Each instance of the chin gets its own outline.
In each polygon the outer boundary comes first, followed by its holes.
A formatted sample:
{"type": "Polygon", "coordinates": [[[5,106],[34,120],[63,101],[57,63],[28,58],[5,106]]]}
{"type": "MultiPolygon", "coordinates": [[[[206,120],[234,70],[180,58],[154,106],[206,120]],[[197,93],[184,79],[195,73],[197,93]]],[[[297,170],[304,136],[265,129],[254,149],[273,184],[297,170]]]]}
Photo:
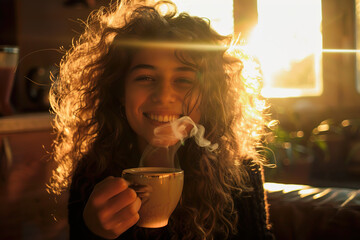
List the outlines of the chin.
{"type": "Polygon", "coordinates": [[[167,139],[165,140],[155,140],[151,141],[151,145],[156,147],[160,147],[167,148],[175,145],[180,142],[179,141],[178,139],[171,140],[167,139]]]}

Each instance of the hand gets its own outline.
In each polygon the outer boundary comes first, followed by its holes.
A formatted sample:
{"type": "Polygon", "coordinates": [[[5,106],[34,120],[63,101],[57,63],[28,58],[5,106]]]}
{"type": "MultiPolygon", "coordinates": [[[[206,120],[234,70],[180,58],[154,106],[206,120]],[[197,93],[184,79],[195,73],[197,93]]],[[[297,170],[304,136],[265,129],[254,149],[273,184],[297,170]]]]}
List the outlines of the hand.
{"type": "Polygon", "coordinates": [[[139,220],[139,216],[138,212],[141,205],[141,201],[134,190],[128,187],[128,183],[123,178],[110,176],[105,179],[96,185],[93,190],[84,209],[83,216],[86,225],[92,232],[101,237],[109,239],[114,239],[116,238],[132,226],[139,220]]]}

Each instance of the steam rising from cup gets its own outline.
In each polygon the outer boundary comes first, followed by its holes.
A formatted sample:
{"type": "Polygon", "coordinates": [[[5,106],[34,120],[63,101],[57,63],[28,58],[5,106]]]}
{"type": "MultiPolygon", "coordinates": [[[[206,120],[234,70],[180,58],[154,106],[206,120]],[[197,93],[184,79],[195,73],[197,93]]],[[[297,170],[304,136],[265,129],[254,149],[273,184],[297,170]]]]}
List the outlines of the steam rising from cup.
{"type": "Polygon", "coordinates": [[[175,155],[180,146],[184,144],[184,141],[188,138],[194,137],[194,139],[198,146],[203,147],[211,152],[217,149],[218,145],[217,143],[213,144],[208,140],[204,138],[205,129],[202,125],[194,123],[194,122],[191,118],[187,116],[183,116],[183,117],[155,128],[154,131],[154,138],[144,151],[141,158],[139,166],[142,167],[150,167],[148,166],[157,167],[161,167],[180,168],[179,160],[175,158],[175,155]]]}

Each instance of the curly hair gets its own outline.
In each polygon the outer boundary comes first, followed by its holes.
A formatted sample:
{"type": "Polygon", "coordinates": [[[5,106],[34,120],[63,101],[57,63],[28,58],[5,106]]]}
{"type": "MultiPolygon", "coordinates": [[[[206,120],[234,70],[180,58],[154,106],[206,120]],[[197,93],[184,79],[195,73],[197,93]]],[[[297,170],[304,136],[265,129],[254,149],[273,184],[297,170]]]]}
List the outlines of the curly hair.
{"type": "MultiPolygon", "coordinates": [[[[184,188],[180,203],[170,219],[170,225],[174,233],[182,233],[182,239],[212,239],[219,234],[227,236],[236,232],[237,214],[234,209],[233,194],[247,189],[244,162],[249,159],[255,164],[263,162],[259,150],[266,123],[264,112],[266,105],[260,94],[261,86],[261,78],[256,64],[238,48],[233,46],[232,38],[219,35],[211,28],[208,20],[183,13],[177,13],[175,6],[167,2],[159,3],[152,6],[142,6],[124,2],[114,4],[107,8],[103,7],[90,15],[84,32],[67,52],[60,63],[59,76],[53,83],[50,93],[50,102],[55,115],[54,128],[57,134],[54,144],[54,159],[58,165],[49,184],[49,190],[58,194],[67,189],[76,170],[89,180],[89,185],[108,173],[114,165],[119,169],[125,169],[131,165],[136,138],[125,117],[121,99],[124,95],[124,80],[135,52],[150,46],[141,46],[141,42],[154,43],[161,40],[161,45],[168,43],[179,46],[176,55],[180,61],[194,66],[199,70],[197,87],[201,90],[200,106],[201,118],[200,122],[207,131],[206,136],[211,142],[219,144],[219,148],[212,153],[199,148],[190,138],[178,153],[185,173],[184,188]],[[158,9],[164,5],[168,6],[168,11],[164,13],[158,9]]],[[[193,93],[189,92],[188,97],[193,93]]]]}

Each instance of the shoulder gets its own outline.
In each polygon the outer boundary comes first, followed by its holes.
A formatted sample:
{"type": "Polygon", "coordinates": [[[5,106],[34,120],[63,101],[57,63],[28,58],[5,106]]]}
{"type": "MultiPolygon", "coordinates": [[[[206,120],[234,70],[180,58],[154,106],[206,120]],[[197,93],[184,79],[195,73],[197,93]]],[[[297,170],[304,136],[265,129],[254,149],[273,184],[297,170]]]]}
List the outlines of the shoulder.
{"type": "Polygon", "coordinates": [[[256,164],[251,163],[251,161],[246,162],[244,167],[247,171],[248,176],[246,180],[246,185],[248,188],[239,193],[233,195],[235,207],[238,214],[238,235],[236,236],[241,236],[245,239],[273,239],[273,235],[269,229],[268,221],[269,217],[267,206],[267,202],[266,197],[263,186],[264,181],[263,178],[263,172],[262,167],[256,164]]]}

